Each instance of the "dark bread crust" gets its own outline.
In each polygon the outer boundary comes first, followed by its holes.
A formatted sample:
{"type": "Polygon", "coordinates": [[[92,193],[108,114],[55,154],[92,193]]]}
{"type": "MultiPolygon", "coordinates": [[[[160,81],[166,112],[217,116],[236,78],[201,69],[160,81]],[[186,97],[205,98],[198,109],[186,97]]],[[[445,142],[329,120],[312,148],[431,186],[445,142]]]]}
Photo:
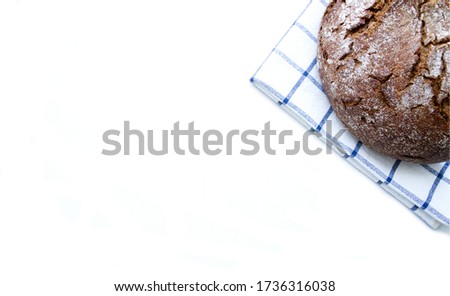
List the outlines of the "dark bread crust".
{"type": "Polygon", "coordinates": [[[366,145],[383,154],[398,159],[422,163],[434,163],[450,160],[449,98],[450,94],[450,5],[449,0],[367,0],[354,1],[336,0],[331,2],[324,15],[319,36],[319,70],[325,91],[336,113],[350,131],[366,145]]]}

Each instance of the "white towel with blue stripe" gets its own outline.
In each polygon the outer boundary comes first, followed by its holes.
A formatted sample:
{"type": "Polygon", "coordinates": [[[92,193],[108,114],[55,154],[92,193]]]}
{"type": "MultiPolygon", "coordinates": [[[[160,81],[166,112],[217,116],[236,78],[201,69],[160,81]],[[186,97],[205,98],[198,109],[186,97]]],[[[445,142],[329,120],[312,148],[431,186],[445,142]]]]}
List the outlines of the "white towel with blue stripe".
{"type": "MultiPolygon", "coordinates": [[[[303,12],[250,80],[253,84],[309,129],[313,129],[322,135],[321,139],[333,140],[335,133],[344,127],[333,111],[320,83],[316,57],[317,51],[317,37],[322,16],[327,6],[327,0],[303,0],[303,12]],[[324,124],[328,119],[332,122],[331,128],[324,124]]],[[[450,225],[450,173],[448,169],[450,162],[430,165],[423,165],[404,162],[382,156],[368,149],[348,132],[336,141],[342,149],[335,149],[352,164],[395,197],[433,228],[438,228],[441,224],[450,225]]]]}

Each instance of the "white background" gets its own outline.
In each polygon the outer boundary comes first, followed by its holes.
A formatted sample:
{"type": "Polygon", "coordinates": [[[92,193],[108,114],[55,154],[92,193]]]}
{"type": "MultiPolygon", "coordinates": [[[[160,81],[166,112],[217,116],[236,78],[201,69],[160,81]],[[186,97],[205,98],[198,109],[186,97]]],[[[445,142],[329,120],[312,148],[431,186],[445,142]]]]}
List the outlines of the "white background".
{"type": "Polygon", "coordinates": [[[248,80],[301,11],[301,0],[256,1],[182,1],[96,0],[58,1],[0,0],[0,295],[115,295],[113,283],[126,283],[218,281],[253,284],[260,280],[334,280],[337,284],[335,295],[449,295],[448,276],[450,237],[448,227],[434,232],[398,202],[336,155],[306,156],[268,156],[263,153],[256,156],[163,156],[102,156],[102,133],[109,128],[123,130],[123,122],[129,119],[133,128],[161,130],[170,128],[178,120],[183,127],[193,120],[201,130],[261,129],[268,120],[278,130],[303,128],[251,85],[248,80]]]}

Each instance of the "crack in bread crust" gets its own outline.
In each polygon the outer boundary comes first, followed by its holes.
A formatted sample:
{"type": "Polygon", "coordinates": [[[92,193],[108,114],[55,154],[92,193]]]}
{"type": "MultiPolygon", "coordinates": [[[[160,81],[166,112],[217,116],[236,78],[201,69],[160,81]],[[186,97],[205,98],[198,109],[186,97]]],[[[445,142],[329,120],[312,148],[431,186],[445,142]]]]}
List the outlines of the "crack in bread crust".
{"type": "Polygon", "coordinates": [[[382,153],[397,158],[417,162],[438,162],[450,159],[449,104],[450,82],[450,6],[449,0],[370,0],[350,1],[336,0],[331,2],[324,15],[319,36],[319,70],[325,90],[338,116],[350,130],[368,146],[382,153]]]}

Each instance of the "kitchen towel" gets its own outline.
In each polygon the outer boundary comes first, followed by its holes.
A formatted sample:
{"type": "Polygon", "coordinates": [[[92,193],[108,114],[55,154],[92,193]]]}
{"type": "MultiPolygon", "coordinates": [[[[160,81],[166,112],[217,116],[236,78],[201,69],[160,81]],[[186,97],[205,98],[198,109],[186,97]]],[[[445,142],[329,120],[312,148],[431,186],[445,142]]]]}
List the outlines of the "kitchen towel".
{"type": "Polygon", "coordinates": [[[401,202],[433,228],[437,229],[441,224],[450,225],[450,170],[448,169],[450,162],[428,165],[415,164],[401,161],[382,156],[367,148],[347,131],[342,137],[335,139],[335,133],[344,127],[333,111],[322,87],[318,71],[317,58],[317,37],[322,16],[328,4],[326,0],[303,0],[303,12],[276,46],[251,79],[254,85],[301,123],[318,134],[321,139],[333,144],[334,150],[401,202]]]}

